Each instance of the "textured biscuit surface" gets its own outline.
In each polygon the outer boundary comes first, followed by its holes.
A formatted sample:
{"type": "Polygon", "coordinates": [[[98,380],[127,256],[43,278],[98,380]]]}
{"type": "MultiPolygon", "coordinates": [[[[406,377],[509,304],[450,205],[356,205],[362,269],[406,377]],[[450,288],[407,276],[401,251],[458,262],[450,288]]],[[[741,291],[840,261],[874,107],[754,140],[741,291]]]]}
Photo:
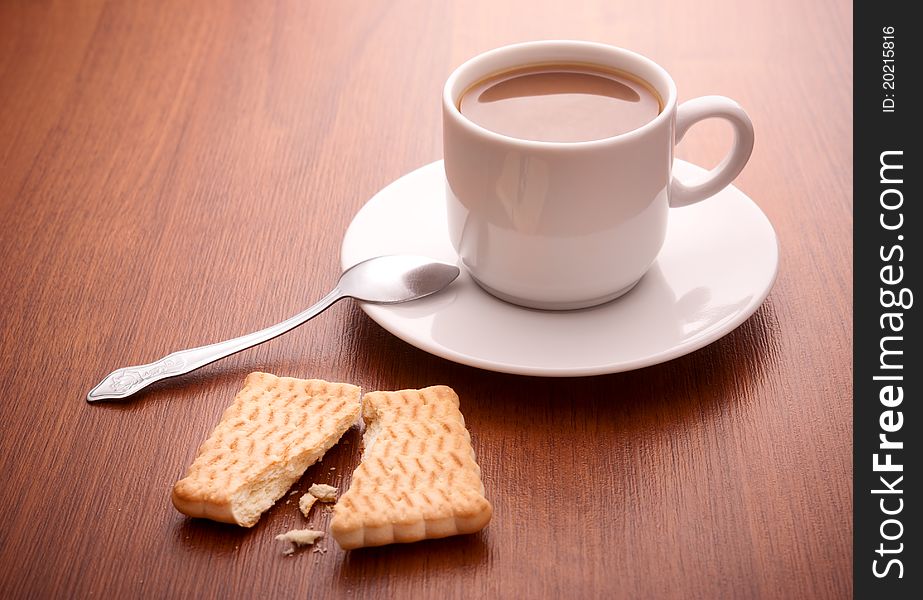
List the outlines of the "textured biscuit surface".
{"type": "Polygon", "coordinates": [[[174,485],[172,500],[177,509],[185,514],[250,527],[256,523],[262,513],[273,505],[306,470],[326,452],[358,418],[360,407],[360,389],[354,385],[276,376],[259,372],[248,375],[245,384],[210,436],[199,448],[198,454],[184,478],[174,485]]]}
{"type": "Polygon", "coordinates": [[[364,395],[362,412],[366,427],[363,442],[365,447],[361,463],[353,474],[350,486],[337,503],[331,525],[332,534],[342,548],[347,549],[442,537],[479,531],[489,522],[493,509],[485,497],[480,473],[455,392],[447,386],[434,386],[425,389],[394,392],[374,392],[364,395]]]}

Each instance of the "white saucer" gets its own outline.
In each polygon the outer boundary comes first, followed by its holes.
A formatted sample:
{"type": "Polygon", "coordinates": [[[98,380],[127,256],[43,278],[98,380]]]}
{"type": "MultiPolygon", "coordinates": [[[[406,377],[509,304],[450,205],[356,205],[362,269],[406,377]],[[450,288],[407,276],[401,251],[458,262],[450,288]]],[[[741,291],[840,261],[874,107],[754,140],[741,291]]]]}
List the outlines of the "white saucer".
{"type": "MultiPolygon", "coordinates": [[[[542,376],[587,376],[631,370],[667,361],[698,349],[727,334],[752,315],[766,297],[775,280],[778,264],[778,247],[775,232],[764,213],[740,190],[730,187],[713,197],[688,207],[671,210],[666,242],[655,264],[630,294],[607,304],[584,310],[551,312],[526,309],[501,301],[481,289],[465,272],[442,293],[404,305],[361,304],[363,310],[381,326],[403,340],[427,352],[462,364],[505,373],[542,376]]],[[[447,235],[443,162],[438,160],[406,175],[381,190],[358,213],[347,230],[340,252],[343,268],[377,255],[413,252],[456,263],[457,257],[447,235]]],[[[706,172],[701,168],[676,159],[674,172],[681,180],[692,180],[706,172]]]]}

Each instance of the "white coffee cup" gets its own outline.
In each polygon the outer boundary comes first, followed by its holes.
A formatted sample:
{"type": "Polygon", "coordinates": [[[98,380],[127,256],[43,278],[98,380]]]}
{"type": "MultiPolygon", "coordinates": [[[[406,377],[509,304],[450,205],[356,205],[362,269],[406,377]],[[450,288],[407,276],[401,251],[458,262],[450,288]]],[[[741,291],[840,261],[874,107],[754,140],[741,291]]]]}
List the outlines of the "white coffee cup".
{"type": "Polygon", "coordinates": [[[505,46],[474,57],[457,68],[446,81],[443,94],[444,149],[449,235],[462,263],[474,279],[491,294],[515,304],[542,309],[574,309],[597,305],[618,298],[635,286],[655,260],[664,242],[669,209],[702,201],[730,184],[746,164],[755,139],[750,118],[735,101],[719,96],[699,97],[677,106],[677,89],[670,75],[656,63],[634,52],[598,43],[579,41],[538,41],[505,46]],[[461,95],[472,85],[492,75],[516,67],[549,63],[588,63],[633,74],[650,84],[663,100],[663,109],[653,120],[632,131],[605,139],[580,142],[548,142],[519,139],[488,130],[465,117],[458,108],[461,95]],[[674,147],[693,124],[709,117],[727,120],[734,129],[734,144],[725,159],[702,180],[687,186],[671,177],[674,147]]]}

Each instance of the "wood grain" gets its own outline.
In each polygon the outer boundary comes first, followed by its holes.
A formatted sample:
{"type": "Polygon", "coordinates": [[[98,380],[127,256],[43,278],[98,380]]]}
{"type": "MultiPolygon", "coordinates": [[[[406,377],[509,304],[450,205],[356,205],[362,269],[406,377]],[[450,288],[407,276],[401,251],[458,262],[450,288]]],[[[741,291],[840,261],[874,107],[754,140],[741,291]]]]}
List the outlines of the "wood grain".
{"type": "MultiPolygon", "coordinates": [[[[851,344],[851,4],[837,1],[627,3],[593,0],[584,3],[375,1],[9,1],[0,4],[0,381],[4,394],[0,444],[0,597],[409,597],[842,598],[851,593],[851,344]],[[439,92],[451,68],[480,51],[509,42],[541,38],[580,38],[607,42],[644,52],[672,71],[683,99],[714,92],[731,96],[746,106],[757,128],[757,148],[737,185],[755,199],[776,226],[783,251],[779,280],[764,306],[738,330],[703,350],[663,365],[614,376],[559,380],[506,376],[453,364],[406,346],[345,302],[293,333],[177,380],[158,384],[132,402],[88,406],[83,394],[109,370],[275,323],[320,297],[336,278],[340,239],[352,216],[373,193],[404,172],[441,157],[439,92]],[[328,552],[284,558],[272,535],[304,523],[294,503],[275,506],[252,531],[186,519],[170,506],[169,492],[249,371],[354,382],[372,390],[451,384],[460,396],[496,516],[484,533],[464,538],[346,553],[325,541],[328,552]]],[[[359,435],[353,432],[296,486],[303,491],[315,480],[345,485],[359,454],[359,435]]],[[[717,163],[730,141],[721,125],[705,124],[690,133],[677,155],[704,165],[717,163]]],[[[330,516],[319,510],[310,524],[324,528],[330,516]]]]}

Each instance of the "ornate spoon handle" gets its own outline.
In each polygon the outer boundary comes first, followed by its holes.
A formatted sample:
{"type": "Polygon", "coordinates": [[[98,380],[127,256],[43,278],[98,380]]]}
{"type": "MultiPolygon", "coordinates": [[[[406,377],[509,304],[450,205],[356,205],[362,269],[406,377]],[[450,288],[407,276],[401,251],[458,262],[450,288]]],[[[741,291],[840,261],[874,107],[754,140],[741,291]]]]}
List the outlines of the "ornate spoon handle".
{"type": "Polygon", "coordinates": [[[274,338],[302,324],[321,313],[346,295],[337,287],[313,306],[282,322],[259,331],[233,339],[209,345],[174,352],[152,363],[144,365],[124,367],[113,371],[88,393],[87,398],[88,402],[126,398],[156,381],[185,374],[225,357],[274,338]]]}

